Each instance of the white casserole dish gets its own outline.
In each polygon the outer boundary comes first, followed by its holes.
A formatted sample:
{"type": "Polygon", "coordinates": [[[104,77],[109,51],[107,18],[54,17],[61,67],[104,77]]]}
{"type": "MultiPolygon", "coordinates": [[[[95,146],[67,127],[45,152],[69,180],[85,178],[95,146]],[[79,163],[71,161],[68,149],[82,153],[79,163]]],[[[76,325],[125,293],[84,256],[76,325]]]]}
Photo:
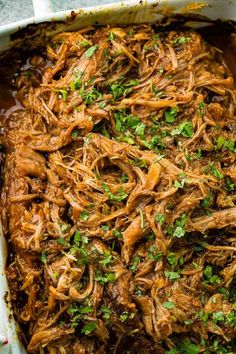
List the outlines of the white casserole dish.
{"type": "MultiPolygon", "coordinates": [[[[152,23],[168,14],[180,14],[185,15],[189,13],[201,15],[213,20],[221,19],[224,20],[236,20],[236,5],[234,1],[228,0],[209,0],[194,2],[187,0],[162,0],[156,1],[152,0],[146,1],[134,0],[113,4],[74,10],[73,13],[66,11],[55,13],[49,13],[50,6],[47,0],[34,1],[35,17],[8,25],[0,26],[0,54],[14,45],[27,47],[27,43],[32,42],[32,37],[35,42],[43,36],[48,37],[61,31],[69,30],[69,31],[93,24],[119,24],[142,23],[152,23]],[[28,25],[34,25],[27,36],[23,29],[28,25]],[[14,34],[14,41],[11,37],[17,30],[22,30],[16,37],[14,34]],[[42,25],[43,22],[48,22],[49,26],[42,25]],[[35,24],[42,24],[37,26],[35,24]]],[[[17,336],[16,325],[11,314],[10,309],[5,300],[9,300],[9,292],[4,271],[6,259],[6,247],[0,226],[0,354],[22,354],[26,352],[19,340],[17,336]]],[[[192,23],[192,27],[201,26],[205,23],[201,21],[192,23]]]]}

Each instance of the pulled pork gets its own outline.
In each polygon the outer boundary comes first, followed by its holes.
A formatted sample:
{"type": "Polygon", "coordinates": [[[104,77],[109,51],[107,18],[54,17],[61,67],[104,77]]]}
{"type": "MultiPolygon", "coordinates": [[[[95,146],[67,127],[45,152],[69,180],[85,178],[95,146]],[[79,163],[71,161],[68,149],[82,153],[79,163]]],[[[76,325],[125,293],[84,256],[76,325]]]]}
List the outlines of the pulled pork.
{"type": "Polygon", "coordinates": [[[28,353],[52,354],[121,353],[233,353],[236,322],[235,304],[236,240],[236,156],[235,143],[236,133],[234,80],[218,49],[207,44],[197,32],[185,29],[173,31],[150,25],[135,25],[123,27],[86,28],[75,32],[61,33],[52,38],[40,54],[31,56],[27,66],[23,66],[16,80],[18,97],[24,108],[12,114],[5,124],[6,133],[2,138],[6,151],[5,176],[2,192],[2,217],[5,236],[9,235],[11,249],[7,271],[15,316],[21,327],[28,353]]]}

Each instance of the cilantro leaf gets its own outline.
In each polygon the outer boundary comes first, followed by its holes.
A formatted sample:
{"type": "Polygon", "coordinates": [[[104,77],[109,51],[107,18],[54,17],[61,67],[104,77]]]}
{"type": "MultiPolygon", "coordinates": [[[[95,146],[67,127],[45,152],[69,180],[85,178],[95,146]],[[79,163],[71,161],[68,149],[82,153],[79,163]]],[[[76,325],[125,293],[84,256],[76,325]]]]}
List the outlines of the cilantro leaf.
{"type": "Polygon", "coordinates": [[[67,90],[63,89],[61,89],[57,91],[62,95],[63,101],[67,101],[66,100],[68,96],[68,94],[67,90]]]}
{"type": "Polygon", "coordinates": [[[88,214],[84,209],[80,214],[80,219],[85,222],[88,218],[88,214]]]}
{"type": "Polygon", "coordinates": [[[180,274],[177,272],[168,271],[164,271],[165,276],[171,280],[175,280],[180,278],[180,274]]]}
{"type": "Polygon", "coordinates": [[[178,349],[180,349],[181,354],[198,354],[199,352],[199,348],[188,339],[184,339],[178,346],[178,349]]]}
{"type": "Polygon", "coordinates": [[[138,268],[138,266],[140,262],[140,258],[139,256],[135,256],[133,259],[132,265],[131,265],[130,269],[132,272],[136,272],[138,268]]]}
{"type": "Polygon", "coordinates": [[[117,193],[116,195],[112,193],[107,185],[108,184],[103,183],[102,186],[104,192],[106,193],[110,200],[111,200],[115,201],[120,202],[127,198],[128,196],[128,194],[123,191],[122,188],[118,189],[117,193]]]}
{"type": "Polygon", "coordinates": [[[159,213],[157,213],[155,217],[156,222],[161,226],[164,222],[165,220],[165,216],[163,214],[159,213]]]}
{"type": "Polygon", "coordinates": [[[183,121],[185,122],[181,122],[177,127],[172,130],[171,131],[170,133],[172,136],[181,135],[184,137],[192,137],[193,133],[193,129],[192,122],[191,122],[183,121]]]}
{"type": "Polygon", "coordinates": [[[90,58],[98,48],[100,46],[96,45],[93,45],[95,46],[92,46],[86,50],[84,54],[86,58],[90,58]]]}
{"type": "Polygon", "coordinates": [[[223,179],[224,177],[224,176],[213,164],[209,164],[205,169],[206,172],[210,172],[212,175],[218,179],[223,179]]]}
{"type": "Polygon", "coordinates": [[[170,110],[165,111],[165,114],[164,112],[166,122],[171,123],[173,123],[174,122],[177,115],[178,109],[177,107],[173,107],[175,108],[171,108],[170,110]]]}
{"type": "Polygon", "coordinates": [[[182,45],[187,43],[192,39],[189,37],[179,37],[173,40],[173,42],[174,44],[178,44],[182,45]]]}
{"type": "Polygon", "coordinates": [[[164,308],[169,309],[173,309],[175,306],[176,305],[172,302],[166,301],[168,302],[164,302],[162,305],[164,308]]]}
{"type": "Polygon", "coordinates": [[[46,251],[42,251],[41,256],[40,258],[42,263],[46,264],[47,262],[47,255],[46,251]]]}
{"type": "Polygon", "coordinates": [[[81,331],[81,333],[86,334],[84,335],[88,335],[94,331],[97,327],[97,323],[96,322],[92,322],[92,321],[88,323],[89,324],[84,325],[81,331]]]}

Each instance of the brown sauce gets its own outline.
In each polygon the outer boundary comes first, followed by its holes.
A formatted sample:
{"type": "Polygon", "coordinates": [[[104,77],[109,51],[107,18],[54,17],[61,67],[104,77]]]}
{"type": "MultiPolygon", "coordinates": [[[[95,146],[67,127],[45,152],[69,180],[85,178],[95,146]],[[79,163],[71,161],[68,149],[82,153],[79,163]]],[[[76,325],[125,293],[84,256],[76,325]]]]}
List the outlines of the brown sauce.
{"type": "Polygon", "coordinates": [[[222,55],[233,76],[235,81],[236,81],[236,34],[233,34],[229,35],[214,35],[207,38],[209,42],[215,46],[216,47],[222,50],[222,55]]]}

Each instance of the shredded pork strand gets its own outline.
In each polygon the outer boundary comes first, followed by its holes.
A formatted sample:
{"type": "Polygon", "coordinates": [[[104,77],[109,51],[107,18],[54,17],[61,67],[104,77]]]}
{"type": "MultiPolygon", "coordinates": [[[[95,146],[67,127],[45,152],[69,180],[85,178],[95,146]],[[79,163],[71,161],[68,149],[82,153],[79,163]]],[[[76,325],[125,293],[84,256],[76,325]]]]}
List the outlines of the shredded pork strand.
{"type": "Polygon", "coordinates": [[[17,96],[24,108],[12,114],[5,124],[6,134],[1,138],[6,152],[4,184],[1,195],[4,233],[9,236],[11,244],[7,273],[15,316],[20,325],[28,353],[53,354],[130,353],[233,353],[233,340],[236,335],[235,290],[236,252],[236,122],[234,81],[218,50],[206,43],[198,32],[185,29],[173,31],[150,25],[132,25],[134,26],[89,28],[74,32],[58,34],[37,54],[31,56],[27,66],[23,66],[16,80],[17,96]]]}

